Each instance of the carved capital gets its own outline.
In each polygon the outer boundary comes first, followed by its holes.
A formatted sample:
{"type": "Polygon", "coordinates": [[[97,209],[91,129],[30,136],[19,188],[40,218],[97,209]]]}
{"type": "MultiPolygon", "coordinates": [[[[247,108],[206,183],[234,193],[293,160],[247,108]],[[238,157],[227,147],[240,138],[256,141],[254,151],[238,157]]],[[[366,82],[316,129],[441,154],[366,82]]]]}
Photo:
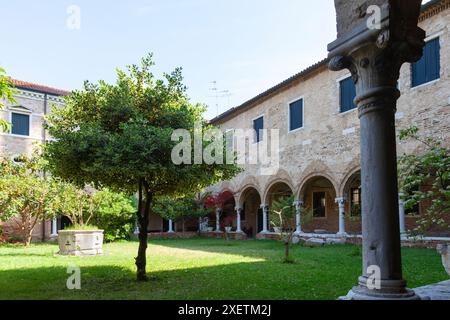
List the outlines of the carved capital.
{"type": "MultiPolygon", "coordinates": [[[[334,71],[347,69],[351,72],[353,80],[356,86],[357,97],[355,101],[360,110],[360,117],[368,112],[381,109],[380,108],[395,112],[395,104],[400,95],[397,89],[397,84],[401,66],[406,62],[414,62],[421,58],[424,45],[425,32],[417,26],[418,17],[420,8],[420,0],[412,0],[404,3],[396,1],[385,3],[381,18],[380,29],[375,29],[367,27],[367,21],[363,21],[352,30],[340,35],[341,37],[329,45],[329,68],[334,71]]],[[[342,17],[338,17],[338,21],[344,22],[352,17],[347,17],[342,10],[342,17]]]]}

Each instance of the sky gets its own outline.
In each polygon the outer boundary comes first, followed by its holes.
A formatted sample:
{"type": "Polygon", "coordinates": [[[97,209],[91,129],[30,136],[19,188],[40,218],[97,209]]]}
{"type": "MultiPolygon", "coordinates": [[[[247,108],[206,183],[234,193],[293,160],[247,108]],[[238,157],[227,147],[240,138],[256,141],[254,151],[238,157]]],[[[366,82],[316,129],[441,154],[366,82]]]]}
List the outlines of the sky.
{"type": "Polygon", "coordinates": [[[210,119],[232,107],[240,104],[324,58],[327,54],[326,45],[336,38],[334,2],[330,0],[130,0],[70,0],[0,0],[0,27],[3,35],[0,44],[0,65],[11,76],[18,79],[70,90],[81,88],[85,79],[95,82],[101,79],[111,83],[115,81],[115,69],[137,62],[149,52],[153,52],[155,63],[154,73],[158,76],[177,67],[182,67],[191,102],[206,103],[209,107],[205,117],[210,119]]]}

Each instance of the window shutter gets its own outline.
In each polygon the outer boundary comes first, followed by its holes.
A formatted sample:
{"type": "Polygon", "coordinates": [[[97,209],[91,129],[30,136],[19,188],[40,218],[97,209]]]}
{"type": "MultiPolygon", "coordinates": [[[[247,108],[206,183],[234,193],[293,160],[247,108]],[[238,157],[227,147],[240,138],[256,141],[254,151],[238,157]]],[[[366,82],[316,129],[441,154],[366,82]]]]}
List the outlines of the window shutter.
{"type": "Polygon", "coordinates": [[[264,119],[265,118],[261,117],[255,120],[254,121],[254,129],[256,132],[255,142],[259,142],[262,141],[262,133],[263,132],[259,131],[264,129],[264,119]]]}
{"type": "Polygon", "coordinates": [[[356,88],[351,77],[348,78],[340,82],[340,104],[341,112],[346,112],[357,108],[358,107],[354,104],[354,100],[356,96],[356,88]]]}
{"type": "Polygon", "coordinates": [[[427,42],[424,49],[422,58],[417,62],[412,65],[412,88],[426,83],[440,78],[440,47],[439,38],[436,38],[427,42]]]}
{"type": "Polygon", "coordinates": [[[29,136],[30,130],[29,126],[30,124],[30,116],[28,115],[16,113],[12,113],[12,126],[11,133],[14,134],[18,135],[29,136]]]}
{"type": "Polygon", "coordinates": [[[303,99],[301,99],[289,105],[290,111],[290,131],[298,129],[303,127],[303,99]]]}

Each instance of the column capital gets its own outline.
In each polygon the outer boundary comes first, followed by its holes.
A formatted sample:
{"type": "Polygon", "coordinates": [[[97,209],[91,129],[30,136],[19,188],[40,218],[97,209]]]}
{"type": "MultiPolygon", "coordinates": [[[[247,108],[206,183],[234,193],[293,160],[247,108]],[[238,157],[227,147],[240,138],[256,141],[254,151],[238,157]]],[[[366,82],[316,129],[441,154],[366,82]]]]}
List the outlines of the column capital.
{"type": "Polygon", "coordinates": [[[243,211],[243,207],[239,206],[236,206],[235,209],[236,213],[237,212],[243,211]]]}
{"type": "Polygon", "coordinates": [[[302,207],[304,205],[304,201],[302,200],[298,200],[294,201],[293,205],[296,207],[302,207]]]}
{"type": "MultiPolygon", "coordinates": [[[[357,95],[355,102],[358,106],[360,117],[375,110],[388,110],[394,113],[396,108],[395,102],[401,96],[397,86],[401,66],[407,62],[412,63],[417,61],[421,58],[426,34],[417,24],[420,11],[420,0],[412,0],[405,3],[399,3],[392,5],[387,0],[379,2],[385,2],[380,9],[380,20],[378,26],[369,26],[369,16],[359,21],[352,12],[348,12],[350,6],[357,5],[335,0],[335,2],[339,8],[337,18],[338,22],[339,38],[328,45],[329,55],[329,68],[334,71],[349,69],[356,87],[357,95]],[[350,24],[354,28],[349,28],[350,24]]],[[[369,1],[365,1],[366,5],[370,5],[369,1]]]]}
{"type": "Polygon", "coordinates": [[[344,206],[346,202],[347,201],[345,197],[338,197],[340,198],[336,198],[335,201],[335,202],[339,204],[339,206],[344,206]]]}
{"type": "Polygon", "coordinates": [[[260,209],[267,210],[269,210],[269,205],[265,204],[261,204],[260,207],[260,209]]]}

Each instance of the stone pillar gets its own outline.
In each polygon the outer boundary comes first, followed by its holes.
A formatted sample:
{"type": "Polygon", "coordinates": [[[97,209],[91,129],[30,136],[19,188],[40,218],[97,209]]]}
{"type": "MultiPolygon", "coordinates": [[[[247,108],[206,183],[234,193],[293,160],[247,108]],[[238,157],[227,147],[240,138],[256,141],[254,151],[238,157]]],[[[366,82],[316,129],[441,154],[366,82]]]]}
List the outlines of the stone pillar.
{"type": "Polygon", "coordinates": [[[339,229],[338,236],[347,236],[345,225],[345,205],[346,201],[344,197],[339,197],[341,198],[336,198],[336,203],[338,204],[339,208],[339,229]]]}
{"type": "Polygon", "coordinates": [[[263,204],[262,203],[261,208],[263,211],[263,229],[261,233],[269,233],[268,224],[269,206],[265,204],[263,204]]]}
{"type": "Polygon", "coordinates": [[[220,208],[216,208],[216,232],[221,232],[220,227],[220,218],[222,210],[220,208]]]}
{"type": "Polygon", "coordinates": [[[169,220],[168,222],[168,226],[169,228],[168,233],[174,233],[174,227],[173,220],[169,220]]]}
{"type": "Polygon", "coordinates": [[[237,227],[236,232],[238,233],[242,233],[241,222],[241,216],[243,209],[244,208],[238,207],[235,208],[236,212],[236,221],[237,227]]]}
{"type": "Polygon", "coordinates": [[[139,224],[137,220],[136,219],[135,224],[134,235],[138,235],[140,231],[139,230],[139,224]]]}
{"type": "Polygon", "coordinates": [[[406,233],[405,218],[405,208],[404,206],[405,202],[403,199],[404,195],[403,193],[399,193],[399,216],[400,232],[401,234],[405,234],[406,233]]]}
{"type": "Polygon", "coordinates": [[[373,0],[336,0],[338,39],[329,45],[329,68],[335,71],[347,69],[351,72],[357,95],[355,101],[359,111],[361,138],[362,214],[363,251],[363,273],[359,280],[359,285],[350,292],[346,299],[364,300],[383,299],[418,299],[414,292],[406,288],[406,282],[403,278],[401,256],[397,173],[395,116],[397,99],[401,96],[397,86],[401,66],[406,62],[414,62],[422,58],[425,32],[417,26],[422,0],[377,0],[374,4],[373,0]],[[366,9],[375,4],[380,14],[366,9]]]}
{"type": "Polygon", "coordinates": [[[302,233],[301,220],[302,206],[303,208],[304,202],[301,200],[297,200],[299,201],[295,201],[294,204],[296,212],[296,232],[295,232],[297,235],[302,233]]]}
{"type": "Polygon", "coordinates": [[[55,237],[58,236],[57,223],[57,219],[55,215],[52,220],[52,232],[51,237],[55,237]]]}

